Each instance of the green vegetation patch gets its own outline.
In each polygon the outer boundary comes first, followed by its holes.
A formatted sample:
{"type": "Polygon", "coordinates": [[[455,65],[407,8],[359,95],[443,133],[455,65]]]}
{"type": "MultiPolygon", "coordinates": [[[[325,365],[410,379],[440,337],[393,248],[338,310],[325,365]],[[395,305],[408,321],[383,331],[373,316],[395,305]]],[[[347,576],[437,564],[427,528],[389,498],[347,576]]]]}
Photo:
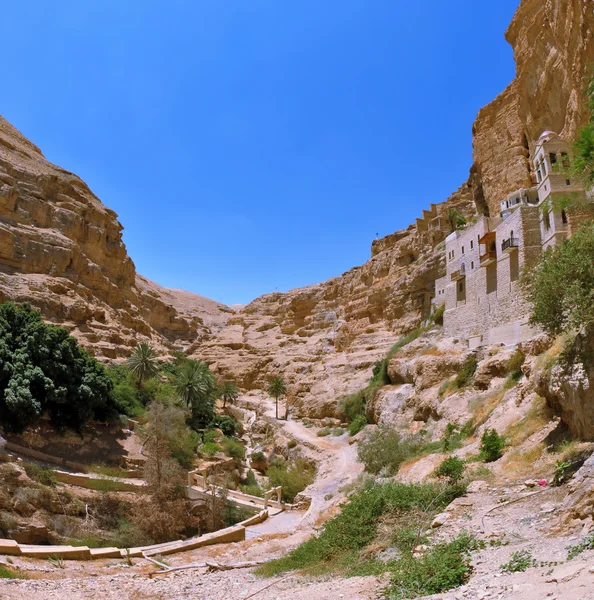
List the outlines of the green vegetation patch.
{"type": "Polygon", "coordinates": [[[413,598],[420,594],[435,593],[460,585],[466,580],[470,571],[468,552],[476,546],[470,536],[464,535],[451,542],[433,546],[421,557],[413,557],[413,550],[420,543],[427,542],[422,532],[427,528],[427,522],[454,499],[465,492],[465,487],[457,485],[387,483],[383,484],[369,483],[352,495],[341,513],[326,523],[321,533],[298,547],[286,556],[262,565],[257,571],[260,575],[270,576],[296,569],[312,574],[333,573],[339,572],[351,575],[391,572],[391,584],[387,591],[391,598],[413,598]],[[370,559],[368,550],[378,534],[378,527],[383,518],[395,520],[400,525],[393,530],[392,543],[399,552],[400,558],[385,563],[375,558],[370,559]],[[418,522],[418,526],[411,527],[410,521],[418,522]]]}

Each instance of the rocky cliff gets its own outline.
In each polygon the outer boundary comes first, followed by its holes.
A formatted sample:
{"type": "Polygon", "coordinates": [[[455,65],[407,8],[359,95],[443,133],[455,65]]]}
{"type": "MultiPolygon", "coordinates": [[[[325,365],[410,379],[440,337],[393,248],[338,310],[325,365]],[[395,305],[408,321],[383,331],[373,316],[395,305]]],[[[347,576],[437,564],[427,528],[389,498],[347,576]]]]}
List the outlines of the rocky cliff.
{"type": "Polygon", "coordinates": [[[522,0],[506,33],[506,38],[513,48],[516,65],[516,76],[509,86],[492,102],[480,110],[473,127],[474,164],[471,177],[478,202],[484,200],[492,215],[498,213],[500,200],[517,189],[531,186],[531,154],[534,150],[534,143],[543,131],[551,130],[570,140],[586,118],[584,92],[589,67],[594,60],[594,11],[591,2],[580,0],[522,0]]]}
{"type": "Polygon", "coordinates": [[[142,336],[165,348],[186,347],[193,356],[207,359],[218,373],[235,378],[244,389],[261,388],[274,373],[286,377],[296,402],[316,417],[335,413],[337,398],[360,387],[369,376],[373,365],[402,334],[418,324],[428,307],[433,280],[443,274],[443,255],[440,244],[448,230],[444,214],[452,207],[467,215],[497,212],[500,200],[508,193],[531,183],[530,156],[534,140],[547,128],[569,138],[584,118],[583,94],[588,64],[594,60],[594,14],[590,3],[579,0],[522,0],[506,35],[514,50],[517,66],[516,78],[495,100],[480,111],[474,125],[474,161],[468,181],[445,202],[425,211],[417,224],[374,242],[369,262],[329,281],[286,293],[264,295],[237,312],[201,297],[164,289],[138,276],[121,240],[121,227],[114,213],[104,206],[79,178],[47,162],[38,149],[4,121],[0,121],[0,299],[30,300],[48,319],[65,324],[100,357],[124,357],[142,336]]]}
{"type": "Polygon", "coordinates": [[[103,205],[80,178],[48,162],[38,148],[0,116],[0,302],[8,299],[27,301],[41,310],[45,318],[64,325],[99,357],[114,358],[126,355],[139,339],[148,339],[164,349],[183,346],[187,342],[208,337],[222,327],[234,311],[206,298],[180,291],[165,289],[139,276],[122,240],[122,228],[114,212],[103,205]]]}

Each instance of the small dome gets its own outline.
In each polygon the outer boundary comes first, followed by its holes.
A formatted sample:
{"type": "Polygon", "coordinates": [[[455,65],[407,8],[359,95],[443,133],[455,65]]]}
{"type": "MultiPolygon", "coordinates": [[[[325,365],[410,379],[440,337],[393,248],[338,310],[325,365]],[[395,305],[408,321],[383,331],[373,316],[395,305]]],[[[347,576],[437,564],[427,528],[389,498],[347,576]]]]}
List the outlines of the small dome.
{"type": "Polygon", "coordinates": [[[540,136],[537,143],[541,143],[549,140],[555,137],[560,137],[555,132],[548,130],[543,132],[540,136]]]}

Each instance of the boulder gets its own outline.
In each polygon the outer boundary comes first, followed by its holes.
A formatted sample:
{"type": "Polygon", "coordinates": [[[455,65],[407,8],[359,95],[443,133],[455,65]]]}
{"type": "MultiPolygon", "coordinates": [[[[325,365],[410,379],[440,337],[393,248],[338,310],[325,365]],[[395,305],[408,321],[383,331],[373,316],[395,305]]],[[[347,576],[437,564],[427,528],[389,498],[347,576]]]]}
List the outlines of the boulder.
{"type": "Polygon", "coordinates": [[[506,377],[508,370],[508,364],[513,352],[512,350],[503,350],[479,363],[474,378],[474,386],[484,390],[488,389],[493,378],[498,377],[506,377]]]}
{"type": "Polygon", "coordinates": [[[394,425],[402,418],[402,414],[411,398],[414,395],[415,389],[411,383],[398,386],[387,386],[379,390],[373,399],[369,401],[366,408],[368,420],[372,423],[376,423],[380,425],[394,425]]]}

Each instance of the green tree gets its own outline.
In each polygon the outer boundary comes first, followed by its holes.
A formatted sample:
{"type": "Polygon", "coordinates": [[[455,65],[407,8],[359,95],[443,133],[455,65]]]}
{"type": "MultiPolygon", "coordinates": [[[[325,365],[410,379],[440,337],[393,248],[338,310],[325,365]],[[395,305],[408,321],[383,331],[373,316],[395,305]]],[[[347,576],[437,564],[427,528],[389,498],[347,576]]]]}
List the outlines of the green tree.
{"type": "Polygon", "coordinates": [[[39,313],[26,304],[18,306],[9,302],[0,305],[0,422],[9,430],[21,430],[34,423],[44,414],[48,414],[53,424],[57,426],[78,429],[89,419],[108,420],[118,415],[113,398],[113,385],[103,366],[78,346],[77,342],[64,328],[44,323],[39,313]]]}
{"type": "Polygon", "coordinates": [[[234,382],[230,381],[225,381],[220,387],[218,391],[218,395],[223,401],[223,410],[226,406],[227,401],[232,404],[238,399],[239,393],[237,386],[234,382]]]}
{"type": "Polygon", "coordinates": [[[594,223],[586,223],[569,239],[544,253],[539,264],[525,275],[523,281],[526,296],[532,306],[531,322],[542,327],[548,333],[556,335],[564,331],[573,329],[578,330],[591,327],[594,321],[594,223]]]}
{"type": "Polygon", "coordinates": [[[129,370],[136,378],[138,387],[140,387],[145,380],[156,376],[158,372],[157,352],[148,344],[144,342],[137,345],[127,362],[129,370]]]}
{"type": "Polygon", "coordinates": [[[190,409],[192,414],[191,421],[192,427],[198,430],[206,428],[213,423],[215,416],[214,405],[216,390],[215,378],[207,364],[198,360],[187,360],[181,366],[174,381],[174,389],[178,396],[190,409]]]}
{"type": "Polygon", "coordinates": [[[276,411],[276,419],[279,419],[278,412],[278,402],[280,397],[284,396],[287,392],[286,384],[282,378],[278,377],[273,377],[270,381],[267,389],[268,393],[271,397],[275,399],[276,411]]]}
{"type": "Polygon", "coordinates": [[[451,232],[452,232],[465,226],[467,222],[465,217],[455,208],[450,208],[446,213],[446,219],[451,232]]]}

